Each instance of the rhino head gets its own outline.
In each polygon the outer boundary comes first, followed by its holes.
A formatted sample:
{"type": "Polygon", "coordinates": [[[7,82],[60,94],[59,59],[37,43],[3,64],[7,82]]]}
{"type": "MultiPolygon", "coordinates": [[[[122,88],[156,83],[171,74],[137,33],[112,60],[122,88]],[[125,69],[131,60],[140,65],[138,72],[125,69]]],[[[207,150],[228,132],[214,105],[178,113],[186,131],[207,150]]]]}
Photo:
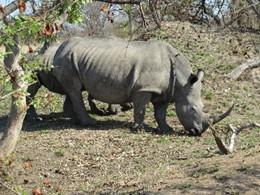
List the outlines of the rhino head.
{"type": "Polygon", "coordinates": [[[203,104],[201,100],[201,82],[204,75],[203,71],[199,70],[197,75],[191,74],[189,77],[188,82],[183,87],[177,86],[177,90],[175,94],[175,101],[176,113],[181,123],[184,127],[190,134],[195,136],[199,136],[208,128],[210,124],[214,124],[220,121],[230,114],[233,108],[233,106],[224,113],[220,115],[211,116],[203,111],[203,104]]]}

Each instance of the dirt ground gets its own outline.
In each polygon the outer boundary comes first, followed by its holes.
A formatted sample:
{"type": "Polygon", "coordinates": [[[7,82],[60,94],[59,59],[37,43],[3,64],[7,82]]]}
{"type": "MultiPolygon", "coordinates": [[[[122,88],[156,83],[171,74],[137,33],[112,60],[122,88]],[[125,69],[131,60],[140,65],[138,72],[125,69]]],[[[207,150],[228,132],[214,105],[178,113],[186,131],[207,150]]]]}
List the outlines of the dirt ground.
{"type": "MultiPolygon", "coordinates": [[[[45,195],[54,194],[68,195],[99,194],[254,194],[260,194],[260,128],[243,130],[237,139],[235,152],[230,155],[221,155],[209,130],[200,137],[190,137],[182,134],[183,130],[176,116],[173,104],[168,108],[168,123],[173,127],[175,132],[171,135],[159,135],[153,132],[156,126],[151,105],[147,106],[146,122],[149,127],[147,132],[131,133],[127,127],[132,118],[132,111],[123,112],[117,115],[103,117],[92,115],[99,121],[97,126],[87,128],[73,125],[70,120],[57,113],[51,113],[61,111],[62,98],[52,94],[42,89],[38,96],[43,100],[38,109],[42,120],[26,120],[16,149],[12,156],[0,165],[0,195],[19,194],[26,195],[40,192],[45,195]]],[[[233,68],[249,59],[259,56],[260,48],[260,35],[255,33],[224,31],[216,32],[186,23],[176,22],[174,23],[165,23],[162,30],[153,32],[153,37],[167,41],[183,52],[192,64],[194,71],[201,67],[205,72],[202,94],[206,109],[211,113],[219,113],[235,102],[235,107],[232,115],[214,127],[221,133],[227,130],[227,124],[231,123],[237,126],[253,121],[260,122],[260,69],[256,69],[245,71],[237,81],[230,81],[226,76],[233,68]]],[[[10,100],[0,101],[0,130],[4,129],[10,100]]],[[[100,102],[99,106],[105,106],[100,102]]]]}

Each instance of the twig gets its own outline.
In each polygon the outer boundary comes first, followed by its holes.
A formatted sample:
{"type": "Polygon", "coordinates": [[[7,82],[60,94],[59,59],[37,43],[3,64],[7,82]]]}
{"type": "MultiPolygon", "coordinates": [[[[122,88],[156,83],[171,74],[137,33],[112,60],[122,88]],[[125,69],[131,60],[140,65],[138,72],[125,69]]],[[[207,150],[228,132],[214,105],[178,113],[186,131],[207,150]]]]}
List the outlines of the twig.
{"type": "Polygon", "coordinates": [[[2,186],[11,192],[16,195],[20,195],[21,194],[17,192],[5,184],[1,181],[0,182],[1,187],[2,186]]]}
{"type": "Polygon", "coordinates": [[[254,3],[253,2],[252,0],[247,0],[248,4],[251,5],[253,5],[252,7],[252,9],[255,13],[256,14],[258,19],[260,19],[260,12],[258,11],[256,6],[252,4],[254,3]]]}
{"type": "Polygon", "coordinates": [[[246,10],[248,9],[256,6],[259,5],[259,1],[258,3],[252,4],[251,4],[248,6],[244,7],[240,9],[235,12],[234,11],[234,15],[238,15],[237,16],[227,23],[226,23],[224,28],[232,24],[238,19],[240,18],[242,13],[246,10]]]}
{"type": "MultiPolygon", "coordinates": [[[[13,91],[12,91],[9,93],[2,96],[0,96],[0,101],[1,101],[10,96],[20,91],[23,91],[25,89],[23,88],[19,88],[21,89],[17,89],[13,91]]],[[[29,86],[37,82],[38,81],[34,81],[34,82],[28,84],[28,86],[29,86]]]]}
{"type": "Polygon", "coordinates": [[[237,131],[237,135],[238,134],[244,129],[251,128],[255,128],[256,127],[260,128],[260,124],[259,124],[255,122],[251,122],[253,123],[246,124],[238,128],[233,125],[234,124],[229,124],[228,126],[230,130],[235,131],[237,131]]]}
{"type": "Polygon", "coordinates": [[[139,4],[139,8],[142,20],[143,20],[143,25],[145,29],[147,28],[147,24],[145,18],[143,9],[142,4],[139,4]]]}

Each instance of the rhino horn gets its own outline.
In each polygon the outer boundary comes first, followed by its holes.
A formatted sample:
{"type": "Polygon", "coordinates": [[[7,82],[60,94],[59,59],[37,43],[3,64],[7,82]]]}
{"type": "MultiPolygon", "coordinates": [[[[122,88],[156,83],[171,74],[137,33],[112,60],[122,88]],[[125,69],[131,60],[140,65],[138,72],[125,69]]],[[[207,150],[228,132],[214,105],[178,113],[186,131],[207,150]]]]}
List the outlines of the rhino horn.
{"type": "Polygon", "coordinates": [[[222,120],[230,114],[234,107],[234,104],[232,104],[232,106],[225,112],[223,114],[211,116],[209,118],[209,123],[212,124],[218,123],[218,122],[222,120]]]}

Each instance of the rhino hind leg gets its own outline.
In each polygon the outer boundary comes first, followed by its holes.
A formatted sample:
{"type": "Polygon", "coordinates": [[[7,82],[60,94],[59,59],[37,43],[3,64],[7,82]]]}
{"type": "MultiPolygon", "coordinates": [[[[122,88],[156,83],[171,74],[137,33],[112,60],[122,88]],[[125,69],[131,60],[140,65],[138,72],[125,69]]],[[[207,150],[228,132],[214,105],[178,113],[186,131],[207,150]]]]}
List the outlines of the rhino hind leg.
{"type": "Polygon", "coordinates": [[[107,110],[108,114],[112,114],[113,115],[117,114],[122,111],[121,106],[117,104],[109,104],[108,109],[107,110]]]}
{"type": "Polygon", "coordinates": [[[73,110],[72,103],[69,97],[69,95],[68,97],[66,94],[64,103],[63,107],[63,111],[65,116],[67,116],[71,117],[71,118],[75,116],[75,114],[73,110]]]}
{"type": "Polygon", "coordinates": [[[166,119],[166,115],[167,111],[168,103],[159,103],[155,102],[153,103],[154,109],[154,116],[156,120],[156,121],[158,124],[160,133],[163,133],[168,134],[172,133],[172,128],[167,124],[166,119]]]}
{"type": "Polygon", "coordinates": [[[88,101],[91,111],[91,113],[96,114],[102,116],[106,115],[105,111],[101,110],[98,108],[97,107],[94,101],[92,100],[94,99],[93,96],[92,97],[89,93],[88,97],[88,101]]]}
{"type": "Polygon", "coordinates": [[[112,114],[113,115],[117,114],[123,111],[123,112],[126,111],[127,111],[133,108],[133,105],[130,103],[126,103],[124,104],[119,104],[121,105],[117,104],[109,104],[107,111],[108,115],[112,114]]]}
{"type": "Polygon", "coordinates": [[[136,132],[143,129],[144,127],[143,125],[146,105],[148,104],[150,100],[152,95],[149,93],[145,92],[141,92],[136,94],[135,94],[133,98],[134,110],[134,123],[131,129],[134,132],[136,132]]]}
{"type": "Polygon", "coordinates": [[[131,103],[127,103],[123,104],[120,104],[122,112],[123,111],[127,111],[133,108],[133,104],[131,103]]]}
{"type": "Polygon", "coordinates": [[[122,111],[126,111],[129,110],[133,108],[133,105],[131,103],[121,104],[120,105],[116,104],[108,104],[108,108],[106,110],[102,110],[98,108],[93,100],[94,100],[94,97],[89,94],[88,97],[88,101],[91,111],[91,113],[96,114],[101,116],[108,115],[113,115],[117,114],[122,111]]]}

